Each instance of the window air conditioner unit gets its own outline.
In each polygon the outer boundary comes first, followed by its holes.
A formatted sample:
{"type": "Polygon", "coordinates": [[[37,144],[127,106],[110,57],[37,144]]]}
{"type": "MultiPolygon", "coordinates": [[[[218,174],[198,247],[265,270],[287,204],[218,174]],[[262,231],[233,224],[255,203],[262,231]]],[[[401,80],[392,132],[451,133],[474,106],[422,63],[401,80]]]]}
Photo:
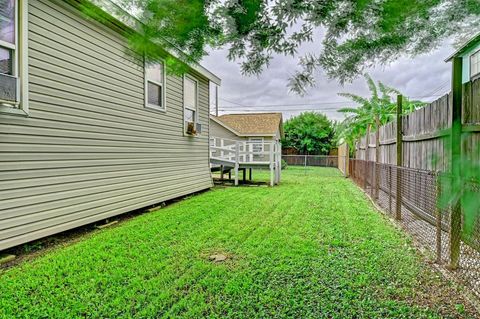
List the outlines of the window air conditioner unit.
{"type": "Polygon", "coordinates": [[[201,134],[202,132],[202,124],[198,123],[196,123],[196,129],[195,127],[196,133],[197,134],[201,134]]]}

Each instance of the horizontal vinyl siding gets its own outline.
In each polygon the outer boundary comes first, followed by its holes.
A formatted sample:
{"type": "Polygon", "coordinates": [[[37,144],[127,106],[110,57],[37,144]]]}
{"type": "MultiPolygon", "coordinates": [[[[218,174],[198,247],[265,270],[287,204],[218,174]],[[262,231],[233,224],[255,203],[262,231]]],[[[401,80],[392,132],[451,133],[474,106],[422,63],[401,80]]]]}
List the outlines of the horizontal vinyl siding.
{"type": "Polygon", "coordinates": [[[212,120],[210,120],[210,136],[213,137],[228,139],[233,140],[240,140],[243,139],[239,137],[235,134],[229,130],[212,120]]]}
{"type": "Polygon", "coordinates": [[[29,65],[30,114],[28,118],[0,115],[0,250],[89,223],[211,187],[208,157],[208,79],[194,75],[199,82],[199,121],[205,128],[200,136],[192,138],[183,135],[183,80],[181,76],[168,75],[166,85],[166,113],[144,109],[144,88],[143,63],[131,57],[125,38],[98,23],[86,20],[74,9],[51,0],[29,0],[29,65]]]}

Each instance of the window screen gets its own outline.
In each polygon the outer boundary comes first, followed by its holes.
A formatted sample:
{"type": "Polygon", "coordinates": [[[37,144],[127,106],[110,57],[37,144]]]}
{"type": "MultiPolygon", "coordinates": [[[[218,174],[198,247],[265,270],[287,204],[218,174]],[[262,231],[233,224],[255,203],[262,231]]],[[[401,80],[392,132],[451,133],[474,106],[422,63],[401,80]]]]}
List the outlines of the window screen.
{"type": "Polygon", "coordinates": [[[164,64],[162,63],[157,63],[146,67],[146,84],[147,105],[150,106],[162,109],[165,109],[165,88],[164,81],[165,83],[164,64]]]}
{"type": "Polygon", "coordinates": [[[189,125],[192,126],[190,123],[193,123],[193,128],[196,127],[197,115],[197,91],[198,89],[196,81],[186,76],[184,79],[184,115],[185,131],[188,132],[189,125]]]}

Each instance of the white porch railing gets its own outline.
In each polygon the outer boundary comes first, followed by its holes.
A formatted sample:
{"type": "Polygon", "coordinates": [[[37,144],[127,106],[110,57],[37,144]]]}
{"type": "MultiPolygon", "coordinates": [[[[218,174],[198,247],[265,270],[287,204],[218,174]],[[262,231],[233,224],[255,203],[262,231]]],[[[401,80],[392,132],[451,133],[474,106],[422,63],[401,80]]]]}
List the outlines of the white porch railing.
{"type": "Polygon", "coordinates": [[[210,160],[212,164],[229,166],[235,169],[235,185],[238,185],[238,172],[239,168],[269,167],[270,171],[270,182],[271,186],[280,182],[281,168],[281,143],[273,141],[244,141],[234,140],[216,137],[210,137],[210,160]]]}

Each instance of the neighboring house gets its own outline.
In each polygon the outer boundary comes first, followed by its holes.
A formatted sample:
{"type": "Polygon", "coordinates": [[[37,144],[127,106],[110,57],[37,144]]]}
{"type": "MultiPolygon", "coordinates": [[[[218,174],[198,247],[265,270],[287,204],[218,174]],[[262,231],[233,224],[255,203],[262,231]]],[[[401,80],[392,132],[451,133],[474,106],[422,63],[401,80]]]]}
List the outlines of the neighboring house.
{"type": "Polygon", "coordinates": [[[223,172],[226,167],[227,170],[234,169],[235,173],[235,185],[237,185],[239,178],[238,169],[243,169],[243,178],[245,181],[246,175],[246,170],[250,170],[250,179],[254,168],[270,169],[270,186],[280,183],[281,151],[281,147],[280,140],[284,137],[282,113],[250,113],[248,114],[229,114],[216,117],[210,114],[210,146],[211,150],[210,154],[212,170],[220,169],[223,172]]]}
{"type": "MultiPolygon", "coordinates": [[[[212,187],[209,165],[209,85],[213,82],[220,85],[220,80],[201,66],[193,65],[183,77],[167,74],[164,62],[147,66],[143,61],[126,54],[129,49],[126,34],[134,31],[126,21],[120,21],[105,13],[102,23],[85,18],[79,10],[80,0],[9,0],[1,2],[5,7],[0,9],[0,250],[73,228],[212,187]]],[[[167,58],[170,54],[159,47],[159,51],[167,58]]]]}
{"type": "Polygon", "coordinates": [[[464,83],[480,78],[480,33],[479,33],[459,48],[459,49],[446,59],[447,62],[452,60],[454,58],[461,58],[462,62],[462,83],[464,83]]]}
{"type": "Polygon", "coordinates": [[[230,140],[247,141],[259,144],[254,144],[254,148],[259,149],[262,142],[279,141],[284,137],[282,114],[280,113],[251,113],[249,114],[232,114],[222,115],[218,117],[210,115],[210,128],[211,146],[220,146],[213,143],[217,143],[213,137],[218,138],[222,138],[230,140]]]}

